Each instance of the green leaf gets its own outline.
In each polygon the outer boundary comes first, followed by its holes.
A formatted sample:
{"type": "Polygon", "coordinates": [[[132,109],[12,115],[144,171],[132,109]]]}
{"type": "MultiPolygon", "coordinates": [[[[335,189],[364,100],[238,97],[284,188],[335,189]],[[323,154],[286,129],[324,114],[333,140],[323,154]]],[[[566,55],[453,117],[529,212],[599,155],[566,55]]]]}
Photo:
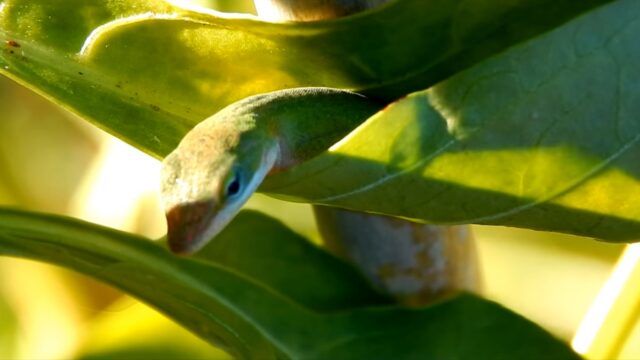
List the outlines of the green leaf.
{"type": "Polygon", "coordinates": [[[99,316],[91,321],[89,328],[84,331],[83,340],[74,355],[74,359],[85,360],[107,360],[116,359],[139,360],[155,359],[170,360],[181,360],[185,359],[194,360],[232,360],[231,356],[212,346],[166,317],[148,307],[136,302],[132,307],[130,297],[125,297],[108,308],[99,316]]]}
{"type": "Polygon", "coordinates": [[[172,150],[189,128],[234,101],[261,92],[299,86],[324,86],[356,89],[384,99],[392,99],[414,90],[422,89],[518,42],[553,28],[579,13],[611,0],[526,0],[506,2],[488,2],[484,0],[396,0],[376,10],[349,18],[326,22],[273,24],[259,21],[252,17],[228,17],[215,12],[197,13],[176,7],[160,0],[119,0],[107,1],[79,0],[60,2],[25,0],[1,0],[0,5],[0,41],[6,44],[0,52],[0,72],[18,80],[149,153],[162,156],[172,150]]]}
{"type": "Polygon", "coordinates": [[[225,228],[216,238],[195,255],[196,258],[214,262],[253,278],[307,307],[319,311],[342,310],[361,306],[389,304],[393,301],[374,291],[364,278],[351,265],[336,260],[333,256],[311,244],[308,240],[290,230],[278,221],[256,211],[242,211],[234,220],[229,227],[225,228]]]}
{"type": "MultiPolygon", "coordinates": [[[[468,295],[463,295],[423,309],[409,309],[397,307],[367,307],[338,311],[318,311],[297,303],[252,278],[214,262],[176,257],[163,248],[145,239],[71,219],[4,209],[0,211],[0,254],[23,257],[59,264],[110,283],[148,303],[210,342],[224,345],[235,355],[244,358],[337,358],[341,359],[382,358],[410,359],[415,358],[578,358],[574,353],[537,326],[493,303],[468,295]]],[[[291,279],[291,286],[296,286],[305,279],[291,279]]],[[[327,271],[324,265],[314,269],[319,272],[327,271]]]]}
{"type": "Polygon", "coordinates": [[[640,34],[640,1],[621,0],[574,21],[556,31],[510,50],[457,75],[427,91],[411,95],[374,116],[326,153],[285,173],[269,177],[261,190],[290,199],[389,214],[442,224],[459,223],[494,224],[571,233],[612,241],[634,241],[640,238],[640,49],[637,38],[640,34]]]}

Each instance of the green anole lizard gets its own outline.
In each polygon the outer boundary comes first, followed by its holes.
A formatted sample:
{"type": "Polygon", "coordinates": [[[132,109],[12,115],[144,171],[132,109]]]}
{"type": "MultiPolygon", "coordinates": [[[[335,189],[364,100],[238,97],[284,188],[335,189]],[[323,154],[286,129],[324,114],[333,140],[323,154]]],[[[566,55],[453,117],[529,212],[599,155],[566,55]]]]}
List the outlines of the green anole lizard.
{"type": "MultiPolygon", "coordinates": [[[[330,89],[297,89],[272,93],[243,100],[209,119],[192,131],[165,164],[163,191],[168,212],[170,245],[175,252],[192,253],[216,235],[234,215],[263,179],[271,173],[284,170],[310,158],[332,145],[350,130],[378,109],[378,105],[356,94],[330,89]],[[313,106],[307,100],[318,102],[313,106]]],[[[397,297],[405,304],[424,304],[453,291],[478,289],[478,282],[474,246],[468,228],[424,225],[387,217],[318,206],[314,207],[319,228],[326,246],[355,265],[380,289],[397,297]]],[[[260,17],[274,21],[304,21],[335,18],[373,7],[389,0],[255,0],[260,17]]]]}
{"type": "Polygon", "coordinates": [[[380,105],[361,95],[346,91],[326,88],[299,88],[274,92],[250,97],[232,104],[199,124],[186,135],[179,145],[163,162],[161,192],[168,223],[168,240],[171,250],[177,253],[188,254],[198,250],[223,229],[269,174],[287,169],[313,157],[324,151],[380,109],[380,105]]]}

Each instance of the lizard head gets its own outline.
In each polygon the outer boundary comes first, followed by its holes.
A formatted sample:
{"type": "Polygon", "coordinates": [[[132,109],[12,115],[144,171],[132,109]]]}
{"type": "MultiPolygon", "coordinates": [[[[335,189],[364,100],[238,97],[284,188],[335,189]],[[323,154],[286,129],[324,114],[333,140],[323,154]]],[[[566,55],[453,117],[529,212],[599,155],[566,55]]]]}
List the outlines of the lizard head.
{"type": "Polygon", "coordinates": [[[168,221],[168,239],[170,247],[175,253],[191,253],[197,251],[222,230],[236,214],[276,164],[280,171],[321,153],[378,110],[380,106],[360,95],[341,90],[322,88],[299,88],[279,91],[253,96],[232,104],[205,120],[189,131],[176,149],[164,160],[162,173],[161,194],[168,221]]]}
{"type": "MultiPolygon", "coordinates": [[[[167,218],[169,247],[174,253],[187,254],[197,251],[225,227],[255,191],[275,162],[278,150],[277,143],[262,135],[261,131],[254,131],[251,119],[236,119],[229,121],[223,113],[215,115],[201,123],[188,133],[176,149],[164,160],[161,178],[161,195],[167,218]]],[[[232,116],[244,116],[236,113],[232,116]]]]}

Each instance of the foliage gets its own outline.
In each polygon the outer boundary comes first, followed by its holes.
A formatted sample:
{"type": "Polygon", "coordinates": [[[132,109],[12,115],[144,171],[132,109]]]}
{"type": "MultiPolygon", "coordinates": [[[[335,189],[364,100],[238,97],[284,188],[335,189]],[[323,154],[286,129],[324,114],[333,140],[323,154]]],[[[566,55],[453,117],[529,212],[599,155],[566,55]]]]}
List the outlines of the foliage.
{"type": "Polygon", "coordinates": [[[570,350],[535,325],[493,303],[466,295],[422,309],[408,309],[391,305],[370,290],[353,269],[308,244],[301,238],[267,217],[256,213],[242,213],[222,236],[235,239],[215,248],[215,257],[200,260],[176,258],[165,249],[145,239],[69,219],[10,210],[0,210],[0,254],[31,258],[63,265],[116,285],[166,313],[210,342],[226,347],[233,354],[247,358],[369,358],[373,357],[418,358],[428,357],[465,358],[471,357],[506,358],[513,356],[535,359],[551,354],[560,358],[574,358],[570,350]],[[241,235],[249,224],[262,230],[264,245],[242,253],[242,261],[233,261],[233,257],[250,241],[256,241],[254,233],[249,240],[241,235]],[[328,280],[315,282],[310,290],[303,288],[307,278],[304,268],[313,269],[314,277],[328,280]],[[288,269],[286,274],[277,269],[288,269]]]}
{"type": "MultiPolygon", "coordinates": [[[[632,193],[638,190],[636,178],[637,124],[627,119],[636,107],[634,34],[639,31],[633,19],[639,5],[633,1],[619,1],[463,72],[422,94],[399,101],[397,105],[373,118],[325,156],[271,181],[262,190],[292,199],[340,206],[441,223],[487,223],[573,233],[613,241],[630,241],[640,233],[640,209],[617,190],[621,187],[632,193]],[[398,139],[379,149],[367,147],[368,139],[392,132],[398,139]],[[582,200],[595,191],[605,193],[592,202],[582,200]],[[363,176],[344,178],[344,173],[357,173],[363,176]],[[574,96],[577,89],[590,89],[579,96],[574,96]]],[[[497,5],[489,10],[483,2],[465,4],[470,11],[477,5],[476,17],[463,17],[453,2],[398,1],[379,10],[347,20],[314,24],[269,24],[250,19],[195,13],[158,2],[97,3],[54,6],[14,0],[5,2],[1,37],[17,41],[21,48],[5,48],[2,57],[11,76],[18,77],[122,137],[159,156],[166,154],[192,125],[232,101],[256,92],[301,85],[349,87],[390,98],[443,78],[494,52],[555,24],[591,5],[587,2],[556,2],[558,18],[526,16],[524,22],[516,13],[547,10],[547,2],[531,1],[506,9],[497,5]],[[59,25],[60,13],[72,11],[95,14],[84,22],[59,25]],[[366,36],[344,36],[361,32],[379,34],[370,40],[385,45],[378,47],[358,41],[366,36]],[[409,32],[398,34],[405,42],[386,42],[384,36],[393,29],[409,32]],[[444,22],[452,24],[453,33],[438,25],[447,41],[433,35],[433,27],[444,22]],[[489,29],[500,26],[511,29],[500,37],[489,29]],[[335,55],[349,51],[349,61],[335,61],[335,55]],[[125,15],[98,28],[85,40],[96,24],[125,15]],[[368,31],[383,20],[388,30],[368,31]],[[23,24],[38,21],[38,32],[23,24]],[[152,15],[134,15],[143,9],[156,12],[152,15]],[[396,21],[418,24],[406,29],[396,21]],[[478,33],[478,26],[492,24],[478,33]],[[431,13],[426,19],[414,17],[431,13]]]]}
{"type": "MultiPolygon", "coordinates": [[[[397,0],[374,11],[339,20],[305,24],[272,24],[247,16],[230,16],[211,11],[198,12],[159,0],[67,1],[0,0],[0,71],[158,158],[167,154],[194,124],[234,101],[256,93],[299,86],[326,86],[356,89],[390,105],[328,151],[309,162],[269,179],[261,191],[294,200],[334,205],[440,223],[486,223],[574,233],[612,241],[630,241],[640,234],[640,205],[630,200],[637,194],[639,125],[634,116],[638,111],[639,48],[635,44],[640,6],[635,0],[568,1],[528,0],[514,2],[397,0]]],[[[104,280],[150,303],[192,331],[242,357],[362,358],[367,357],[422,358],[574,357],[570,350],[533,324],[491,302],[464,294],[423,309],[403,309],[375,292],[354,270],[263,215],[245,212],[197,259],[178,259],[148,240],[68,219],[0,209],[0,253],[56,263],[104,280]]]]}

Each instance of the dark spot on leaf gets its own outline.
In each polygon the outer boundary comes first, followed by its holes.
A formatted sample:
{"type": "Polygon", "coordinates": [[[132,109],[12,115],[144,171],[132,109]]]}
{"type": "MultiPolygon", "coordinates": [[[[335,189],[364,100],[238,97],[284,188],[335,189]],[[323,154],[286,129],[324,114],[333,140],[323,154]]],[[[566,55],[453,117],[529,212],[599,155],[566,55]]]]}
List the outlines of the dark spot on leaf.
{"type": "Polygon", "coordinates": [[[5,45],[16,48],[20,48],[22,46],[19,43],[14,40],[7,40],[5,45]]]}
{"type": "Polygon", "coordinates": [[[155,111],[160,111],[160,107],[156,105],[151,105],[151,109],[155,111]]]}
{"type": "Polygon", "coordinates": [[[82,75],[80,76],[84,75],[84,73],[79,71],[78,74],[78,75],[82,75]]]}

